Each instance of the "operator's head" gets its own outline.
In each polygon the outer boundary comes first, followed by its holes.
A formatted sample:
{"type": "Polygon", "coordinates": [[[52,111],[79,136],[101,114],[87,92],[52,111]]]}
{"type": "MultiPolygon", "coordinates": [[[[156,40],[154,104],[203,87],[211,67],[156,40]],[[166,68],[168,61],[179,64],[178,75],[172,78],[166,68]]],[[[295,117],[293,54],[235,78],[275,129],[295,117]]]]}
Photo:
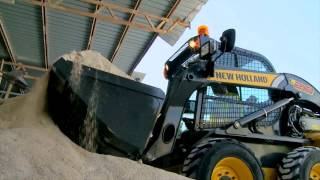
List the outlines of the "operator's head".
{"type": "Polygon", "coordinates": [[[198,28],[198,35],[202,35],[209,36],[209,33],[208,26],[204,25],[200,25],[198,28]]]}

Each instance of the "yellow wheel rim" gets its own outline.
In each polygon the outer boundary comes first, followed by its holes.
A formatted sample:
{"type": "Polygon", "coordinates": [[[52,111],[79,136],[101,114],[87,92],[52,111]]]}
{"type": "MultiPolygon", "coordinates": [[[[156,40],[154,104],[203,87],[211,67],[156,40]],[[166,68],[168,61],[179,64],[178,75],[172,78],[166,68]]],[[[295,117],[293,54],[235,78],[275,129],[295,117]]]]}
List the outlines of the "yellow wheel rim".
{"type": "Polygon", "coordinates": [[[309,178],[313,180],[320,180],[320,163],[316,163],[318,164],[315,164],[312,168],[310,172],[310,177],[309,178]]]}
{"type": "Polygon", "coordinates": [[[253,180],[253,176],[251,171],[250,169],[245,162],[244,163],[241,159],[233,157],[226,157],[219,161],[213,170],[211,176],[211,180],[253,180]]]}

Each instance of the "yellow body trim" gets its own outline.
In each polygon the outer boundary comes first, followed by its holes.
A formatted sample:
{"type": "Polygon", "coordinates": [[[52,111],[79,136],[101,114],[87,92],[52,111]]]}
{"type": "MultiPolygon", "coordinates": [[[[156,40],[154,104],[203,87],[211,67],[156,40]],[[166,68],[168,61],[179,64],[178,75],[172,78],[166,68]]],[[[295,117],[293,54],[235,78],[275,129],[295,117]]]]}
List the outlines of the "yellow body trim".
{"type": "Polygon", "coordinates": [[[310,172],[309,179],[313,180],[317,180],[320,179],[320,163],[316,163],[318,164],[315,164],[312,168],[310,172]]]}
{"type": "Polygon", "coordinates": [[[309,139],[313,142],[312,143],[311,145],[316,147],[320,147],[320,132],[316,132],[312,133],[304,133],[305,138],[309,139]]]}
{"type": "MultiPolygon", "coordinates": [[[[277,178],[277,170],[274,168],[262,168],[262,169],[264,173],[264,180],[276,180],[277,178]]],[[[310,172],[310,176],[309,174],[311,180],[315,179],[318,180],[320,177],[320,163],[316,163],[318,164],[315,164],[312,168],[310,172]]]]}
{"type": "Polygon", "coordinates": [[[216,71],[215,69],[214,77],[209,77],[206,79],[213,81],[223,82],[225,83],[240,84],[253,86],[264,87],[268,87],[272,86],[272,84],[273,80],[278,76],[275,74],[269,74],[252,72],[244,71],[227,70],[217,69],[216,71]]]}
{"type": "Polygon", "coordinates": [[[211,176],[211,180],[219,180],[223,178],[226,178],[240,180],[253,180],[253,175],[250,169],[245,162],[238,158],[234,157],[228,157],[221,159],[217,164],[213,170],[211,176]]]}
{"type": "Polygon", "coordinates": [[[314,124],[310,126],[312,127],[311,128],[315,130],[315,131],[319,131],[320,129],[320,125],[314,124]]]}
{"type": "Polygon", "coordinates": [[[274,168],[262,168],[262,169],[264,173],[264,180],[276,180],[277,178],[277,170],[274,168]]]}

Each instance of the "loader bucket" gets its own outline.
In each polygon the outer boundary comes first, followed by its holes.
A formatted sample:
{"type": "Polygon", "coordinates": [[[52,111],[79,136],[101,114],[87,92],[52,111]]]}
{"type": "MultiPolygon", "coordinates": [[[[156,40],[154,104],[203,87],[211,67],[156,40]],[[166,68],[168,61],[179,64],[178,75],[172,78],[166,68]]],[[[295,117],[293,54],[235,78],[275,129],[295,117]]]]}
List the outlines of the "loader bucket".
{"type": "Polygon", "coordinates": [[[95,152],[106,154],[114,154],[131,158],[139,158],[144,150],[153,128],[164,99],[164,93],[160,89],[109,73],[85,66],[81,66],[81,74],[77,83],[73,83],[72,72],[74,63],[61,58],[53,66],[50,75],[48,90],[48,109],[50,114],[63,133],[76,143],[86,145],[95,142],[97,146],[95,152]],[[89,117],[91,122],[88,127],[87,120],[89,117]],[[89,141],[83,141],[87,138],[92,139],[89,141]]]}

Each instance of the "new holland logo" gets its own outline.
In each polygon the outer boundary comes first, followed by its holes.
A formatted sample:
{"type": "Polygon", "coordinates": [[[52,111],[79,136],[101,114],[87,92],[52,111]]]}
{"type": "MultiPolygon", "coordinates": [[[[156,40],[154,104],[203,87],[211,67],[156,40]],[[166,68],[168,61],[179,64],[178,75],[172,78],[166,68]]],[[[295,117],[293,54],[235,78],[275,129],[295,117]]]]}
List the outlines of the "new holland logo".
{"type": "Polygon", "coordinates": [[[229,83],[236,84],[240,84],[253,86],[266,87],[270,87],[272,83],[272,81],[276,78],[276,74],[270,74],[258,73],[241,71],[227,70],[216,70],[214,74],[216,76],[212,77],[209,77],[208,80],[212,80],[216,81],[229,83]]]}
{"type": "Polygon", "coordinates": [[[307,85],[296,80],[292,79],[288,82],[290,82],[290,86],[291,85],[297,90],[304,93],[311,95],[313,95],[314,91],[314,89],[309,85],[307,85]]]}

